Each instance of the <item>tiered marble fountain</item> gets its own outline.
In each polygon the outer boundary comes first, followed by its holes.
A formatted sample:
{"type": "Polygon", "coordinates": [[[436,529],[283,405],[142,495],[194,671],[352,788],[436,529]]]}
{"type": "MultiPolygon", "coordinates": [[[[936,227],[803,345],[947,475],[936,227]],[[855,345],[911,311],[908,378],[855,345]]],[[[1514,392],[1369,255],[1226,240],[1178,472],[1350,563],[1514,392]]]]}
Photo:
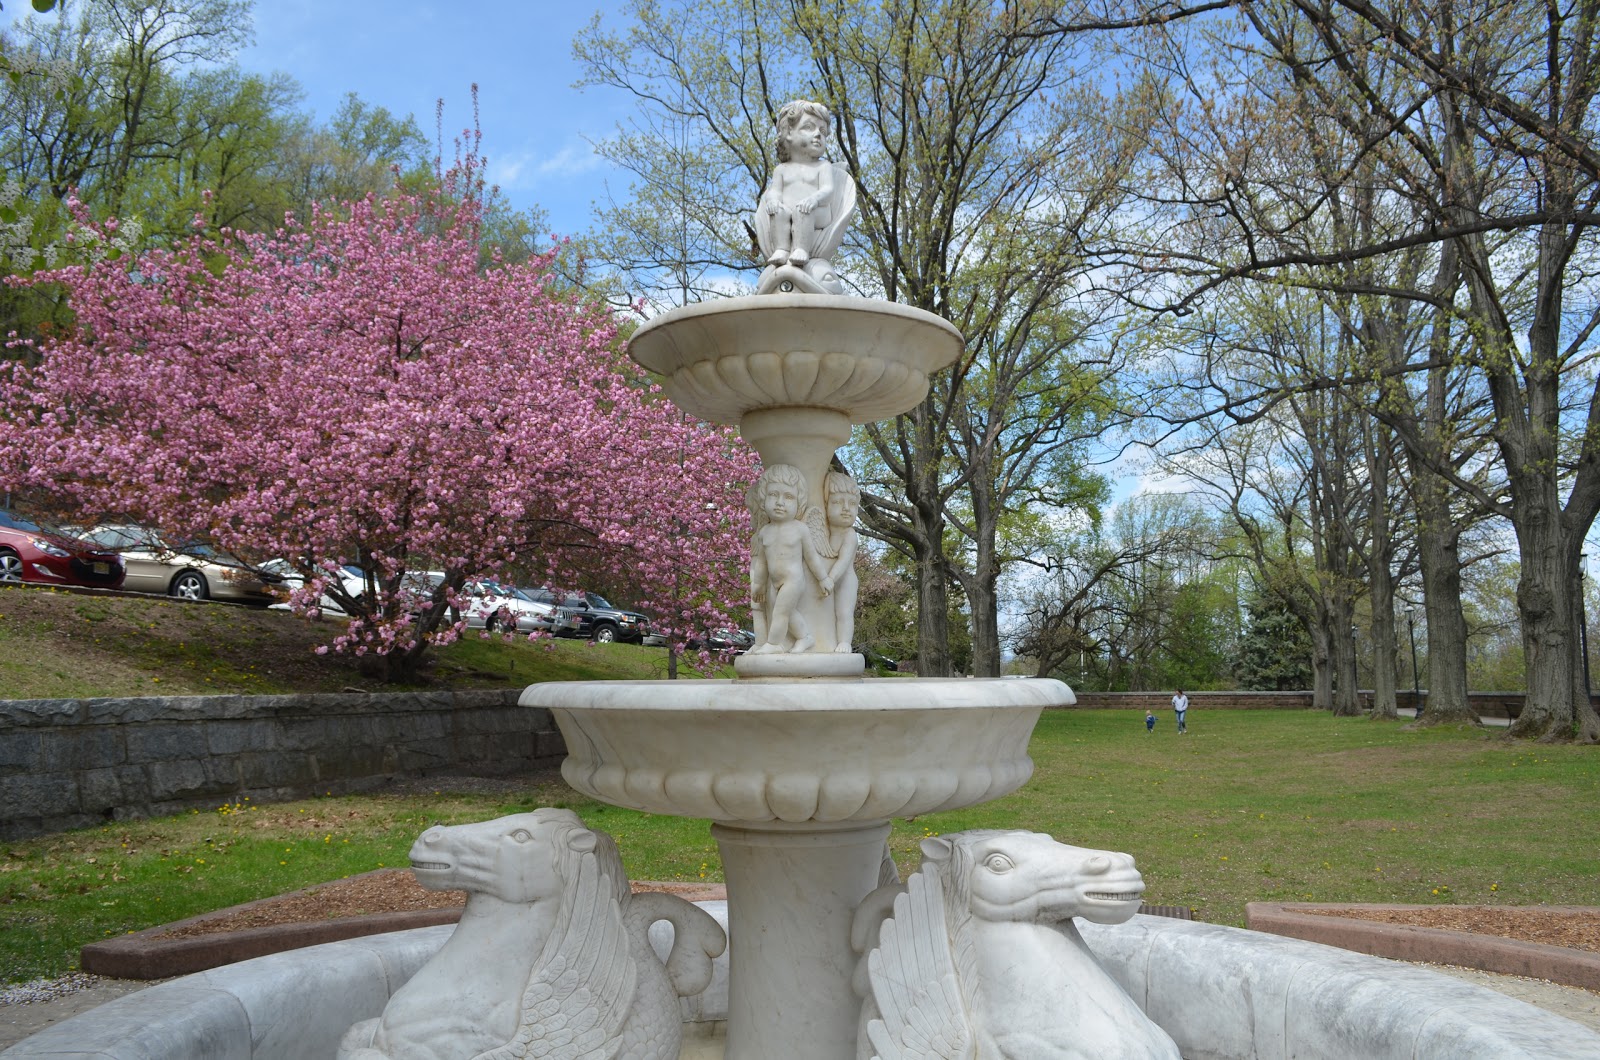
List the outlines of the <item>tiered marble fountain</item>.
{"type": "Polygon", "coordinates": [[[711,908],[661,894],[630,895],[615,844],[568,811],[548,809],[423,833],[412,849],[413,870],[425,886],[469,891],[461,924],[357,939],[265,957],[162,984],[58,1024],[3,1054],[20,1058],[371,1060],[538,1057],[673,1060],[689,1021],[726,1020],[725,1056],[739,1060],[1130,1058],[1357,1057],[1456,1060],[1600,1056],[1600,1035],[1501,995],[1418,969],[1286,938],[1136,914],[1143,883],[1127,854],[1076,849],[1034,832],[980,831],[923,840],[921,868],[902,884],[885,856],[890,819],[979,804],[1017,789],[1032,773],[1026,745],[1042,708],[1071,704],[1072,692],[1057,681],[863,679],[864,660],[851,649],[855,488],[830,462],[854,425],[911,409],[963,344],[946,322],[901,305],[842,297],[830,261],[854,204],[849,175],[822,160],[826,111],[798,102],[780,111],[780,163],[756,216],[768,263],[755,296],[681,308],[640,328],[630,349],[687,411],[741,428],[765,463],[753,495],[752,596],[759,642],[730,680],[532,685],[520,701],[552,710],[568,742],[567,781],[598,800],[649,812],[712,819],[728,885],[726,937],[711,908]]]}
{"type": "MultiPolygon", "coordinates": [[[[752,494],[755,620],[760,643],[735,661],[734,681],[548,684],[529,687],[521,703],[551,709],[569,746],[563,775],[575,788],[602,801],[646,812],[712,819],[728,886],[730,973],[727,1057],[853,1057],[861,1000],[852,989],[851,921],[863,899],[881,885],[889,819],[975,805],[1012,792],[1032,773],[1026,745],[1042,708],[1073,703],[1071,690],[1056,681],[863,679],[864,659],[847,642],[855,599],[852,573],[829,576],[839,554],[853,552],[854,490],[830,465],[855,426],[914,408],[927,394],[930,374],[954,363],[964,347],[960,332],[938,317],[901,305],[834,294],[829,260],[854,202],[847,173],[832,170],[828,223],[796,261],[775,229],[787,222],[759,207],[769,264],[758,294],[682,307],[642,326],[630,342],[630,356],[661,377],[669,397],[688,412],[719,424],[735,424],[760,454],[765,472],[752,494]]],[[[797,144],[783,170],[808,148],[797,144]]]]}

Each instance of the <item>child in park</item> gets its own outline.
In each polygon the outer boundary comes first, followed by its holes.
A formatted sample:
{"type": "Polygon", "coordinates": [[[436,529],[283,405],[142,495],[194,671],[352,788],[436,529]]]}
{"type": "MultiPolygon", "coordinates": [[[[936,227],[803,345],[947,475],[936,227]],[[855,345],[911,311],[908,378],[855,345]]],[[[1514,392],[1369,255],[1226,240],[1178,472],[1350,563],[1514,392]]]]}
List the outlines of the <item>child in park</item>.
{"type": "Polygon", "coordinates": [[[776,464],[763,471],[754,492],[768,521],[754,534],[751,545],[751,598],[756,609],[766,613],[762,641],[751,650],[751,654],[810,651],[816,642],[797,606],[806,585],[807,570],[818,580],[823,597],[831,593],[835,584],[812,541],[810,528],[798,518],[808,501],[803,473],[791,465],[776,464]]]}
{"type": "Polygon", "coordinates": [[[835,653],[850,653],[853,634],[854,612],[858,594],[858,578],[854,570],[854,561],[858,546],[858,536],[854,527],[860,507],[860,489],[849,474],[831,470],[825,477],[824,486],[828,532],[828,553],[835,557],[828,572],[833,584],[836,640],[835,653]]]}
{"type": "Polygon", "coordinates": [[[1145,719],[1145,725],[1148,733],[1152,733],[1156,723],[1155,715],[1151,711],[1147,711],[1145,719]]]}
{"type": "Polygon", "coordinates": [[[774,265],[803,265],[818,249],[824,233],[832,223],[836,196],[835,176],[832,164],[824,160],[831,117],[826,107],[813,102],[797,100],[783,106],[778,113],[777,164],[758,205],[758,217],[770,231],[772,250],[767,263],[774,265]]]}

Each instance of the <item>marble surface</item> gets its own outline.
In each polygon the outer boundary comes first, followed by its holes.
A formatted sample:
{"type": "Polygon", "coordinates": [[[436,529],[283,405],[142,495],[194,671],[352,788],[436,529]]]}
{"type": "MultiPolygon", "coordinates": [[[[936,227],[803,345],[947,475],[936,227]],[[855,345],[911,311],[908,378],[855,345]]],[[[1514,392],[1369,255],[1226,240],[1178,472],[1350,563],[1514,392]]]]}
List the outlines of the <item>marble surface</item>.
{"type": "Polygon", "coordinates": [[[629,341],[629,355],[645,368],[662,376],[667,395],[685,411],[716,423],[737,424],[751,411],[784,407],[833,411],[846,417],[848,423],[866,423],[893,416],[916,405],[927,394],[929,374],[956,362],[965,340],[954,326],[933,314],[895,303],[844,296],[799,294],[746,295],[679,307],[643,323],[629,341]]]}
{"type": "MultiPolygon", "coordinates": [[[[1124,925],[1083,925],[1082,933],[1102,964],[1191,1059],[1248,1057],[1287,1060],[1294,1055],[1426,1060],[1600,1060],[1600,1032],[1474,983],[1464,982],[1415,966],[1247,930],[1137,915],[1124,925]],[[1330,995],[1324,1003],[1301,1004],[1305,992],[1287,989],[1297,979],[1330,995]],[[1358,1025],[1366,1018],[1399,1037],[1374,1042],[1358,1025]],[[1343,992],[1363,981],[1381,988],[1343,1002],[1343,992]],[[1329,1008],[1343,1008],[1346,1018],[1330,1016],[1329,1008]]],[[[453,929],[443,926],[361,938],[256,959],[146,988],[73,1016],[0,1053],[4,1060],[99,1058],[103,1060],[293,1060],[330,1055],[345,1026],[381,1012],[384,1002],[442,946],[453,929]]],[[[722,1055],[714,1023],[727,1013],[727,956],[716,960],[711,984],[701,996],[681,999],[686,1019],[693,1020],[683,1055],[711,1060],[722,1055]]],[[[671,933],[664,925],[651,932],[652,946],[665,958],[671,933]]],[[[726,903],[703,902],[700,906],[726,926],[726,903]]]]}
{"type": "Polygon", "coordinates": [[[1039,832],[976,830],[923,839],[921,864],[905,883],[876,890],[858,909],[850,938],[867,967],[858,969],[853,985],[864,997],[856,1057],[861,1060],[891,1057],[1047,1056],[1064,1060],[1111,1057],[1181,1060],[1177,1047],[1104,969],[1074,926],[1074,917],[1098,924],[1120,924],[1135,916],[1144,892],[1143,879],[1129,854],[1072,847],[1039,832]],[[880,920],[886,891],[894,894],[892,906],[880,920]]]}
{"type": "Polygon", "coordinates": [[[743,824],[873,822],[977,804],[1015,791],[1032,773],[1027,744],[1041,710],[1075,702],[1070,688],[1055,680],[885,678],[829,681],[729,681],[548,683],[529,686],[519,702],[552,710],[570,751],[562,775],[576,789],[603,801],[640,810],[743,824]]]}
{"type": "MultiPolygon", "coordinates": [[[[674,403],[694,417],[735,425],[759,454],[765,470],[747,498],[752,515],[750,603],[756,642],[749,654],[851,654],[856,587],[852,567],[855,510],[860,498],[852,480],[831,471],[836,451],[850,439],[853,424],[872,422],[910,410],[928,394],[930,374],[957,361],[965,344],[959,330],[936,315],[894,303],[799,291],[714,300],[680,307],[642,324],[629,341],[629,356],[662,379],[662,387],[674,403]]],[[[785,284],[797,286],[801,267],[790,261],[767,269],[796,274],[785,284]]],[[[838,664],[817,664],[800,673],[839,673],[838,664]]],[[[818,257],[803,264],[806,270],[823,263],[818,257]]]]}
{"type": "Polygon", "coordinates": [[[796,99],[782,106],[776,115],[777,133],[775,151],[778,161],[759,200],[751,223],[767,265],[758,282],[758,291],[799,290],[814,293],[839,293],[844,289],[831,263],[855,210],[856,196],[854,181],[845,167],[826,160],[832,117],[825,105],[796,99]]]}
{"type": "Polygon", "coordinates": [[[669,894],[631,894],[616,845],[607,834],[588,829],[570,809],[538,809],[485,822],[428,828],[413,845],[409,856],[418,882],[432,890],[466,890],[467,905],[448,942],[386,1004],[380,1016],[354,1023],[340,1041],[339,1060],[407,1060],[419,1057],[471,1057],[495,1054],[567,1057],[623,1055],[644,1060],[675,1060],[683,1035],[678,996],[703,992],[712,977],[711,961],[727,944],[722,928],[695,906],[669,894]],[[675,943],[664,960],[651,949],[648,932],[658,920],[673,924],[675,943]]]}

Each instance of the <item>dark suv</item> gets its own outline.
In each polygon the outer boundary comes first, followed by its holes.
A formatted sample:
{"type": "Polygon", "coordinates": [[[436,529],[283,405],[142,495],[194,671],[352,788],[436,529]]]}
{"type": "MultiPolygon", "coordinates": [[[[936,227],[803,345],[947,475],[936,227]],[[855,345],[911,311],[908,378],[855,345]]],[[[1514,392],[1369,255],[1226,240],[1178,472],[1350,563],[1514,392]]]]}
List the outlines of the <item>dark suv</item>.
{"type": "Polygon", "coordinates": [[[548,589],[524,589],[524,593],[536,602],[551,604],[577,620],[577,625],[565,624],[555,631],[558,636],[589,638],[598,642],[620,641],[634,643],[641,642],[650,629],[650,620],[643,614],[618,608],[598,594],[591,592],[579,592],[560,596],[548,589]]]}

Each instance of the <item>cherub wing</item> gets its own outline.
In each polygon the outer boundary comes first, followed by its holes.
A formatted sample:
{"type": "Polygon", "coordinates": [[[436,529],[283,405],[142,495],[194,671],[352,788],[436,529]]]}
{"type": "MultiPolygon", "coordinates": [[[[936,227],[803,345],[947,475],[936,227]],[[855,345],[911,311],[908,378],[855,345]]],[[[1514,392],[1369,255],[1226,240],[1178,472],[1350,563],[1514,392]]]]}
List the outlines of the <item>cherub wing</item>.
{"type": "Polygon", "coordinates": [[[844,233],[855,212],[857,196],[855,183],[848,169],[841,164],[833,163],[833,170],[837,199],[836,207],[832,221],[822,235],[813,257],[831,261],[843,240],[844,233]]]}
{"type": "Polygon", "coordinates": [[[967,1019],[946,928],[941,881],[936,873],[917,871],[907,880],[906,891],[895,899],[893,913],[881,926],[878,946],[868,955],[868,977],[879,1015],[866,1025],[873,1060],[910,1060],[915,1057],[942,1060],[970,1060],[975,1056],[973,1035],[967,1019]]]}
{"type": "Polygon", "coordinates": [[[745,495],[746,504],[751,516],[752,533],[758,533],[769,521],[762,502],[758,483],[751,485],[745,495]]]}
{"type": "Polygon", "coordinates": [[[634,1000],[637,972],[630,952],[622,912],[613,895],[611,884],[593,852],[581,855],[577,882],[563,901],[562,918],[547,941],[524,991],[518,1033],[502,1047],[481,1054],[473,1060],[524,1060],[617,1060],[623,1043],[621,1034],[634,1000]]]}
{"type": "Polygon", "coordinates": [[[804,521],[809,529],[813,544],[817,551],[822,557],[831,559],[837,556],[838,550],[832,548],[830,531],[824,510],[812,504],[806,508],[803,514],[804,521]]]}

